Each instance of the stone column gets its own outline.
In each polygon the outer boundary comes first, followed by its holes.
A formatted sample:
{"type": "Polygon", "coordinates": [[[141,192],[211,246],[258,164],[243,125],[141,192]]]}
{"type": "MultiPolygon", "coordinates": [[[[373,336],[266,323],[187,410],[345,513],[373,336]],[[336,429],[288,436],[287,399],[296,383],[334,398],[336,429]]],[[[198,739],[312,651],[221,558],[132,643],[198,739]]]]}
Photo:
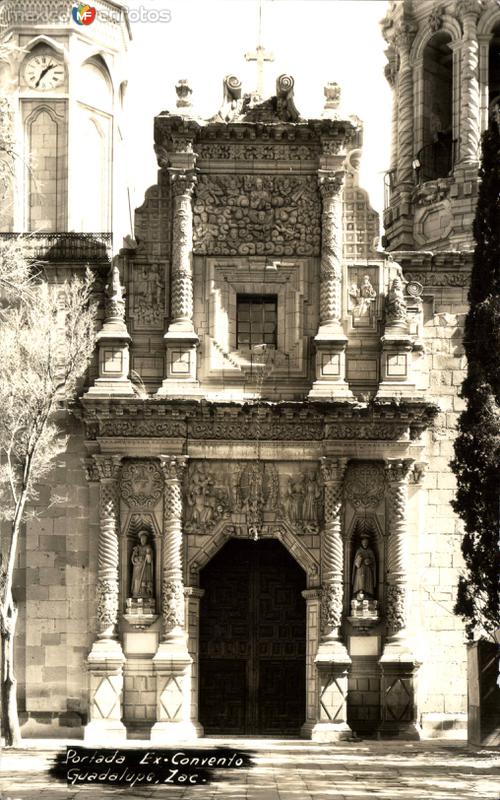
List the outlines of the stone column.
{"type": "Polygon", "coordinates": [[[318,720],[312,731],[312,738],[316,741],[333,741],[349,737],[351,732],[347,722],[347,703],[348,673],[351,661],[346,648],[340,638],[340,627],[342,622],[344,575],[344,546],[341,531],[343,480],[347,463],[347,459],[321,458],[321,466],[324,489],[324,515],[325,519],[321,550],[322,596],[321,607],[321,639],[315,661],[318,672],[320,688],[318,720]]]}
{"type": "Polygon", "coordinates": [[[309,394],[309,398],[316,399],[336,398],[343,399],[352,398],[352,394],[345,379],[346,365],[345,354],[347,339],[342,327],[342,265],[343,261],[342,222],[342,191],[344,171],[320,170],[318,174],[319,187],[322,198],[322,242],[320,272],[320,323],[318,332],[315,338],[316,354],[316,379],[309,394]]]}
{"type": "Polygon", "coordinates": [[[400,60],[397,81],[397,107],[398,111],[397,142],[398,155],[397,162],[397,183],[413,186],[414,131],[413,86],[413,73],[410,61],[410,51],[413,35],[411,28],[406,23],[401,23],[397,28],[394,39],[399,55],[400,60]]]}
{"type": "Polygon", "coordinates": [[[157,720],[151,731],[151,740],[157,743],[189,738],[198,734],[190,719],[190,702],[189,669],[192,663],[187,646],[187,635],[185,629],[185,607],[183,569],[183,536],[182,525],[183,503],[183,483],[187,456],[160,456],[165,485],[164,496],[164,526],[162,543],[161,622],[161,640],[153,662],[156,676],[157,694],[157,720]]]}
{"type": "Polygon", "coordinates": [[[193,224],[192,197],[196,182],[195,170],[182,170],[171,167],[170,174],[173,202],[172,234],[171,295],[171,315],[169,327],[164,337],[166,352],[166,376],[158,393],[162,395],[172,395],[185,397],[198,396],[200,392],[197,380],[196,355],[199,339],[195,331],[193,321],[193,224]]]}
{"type": "Polygon", "coordinates": [[[477,164],[479,157],[480,133],[480,99],[479,76],[479,45],[477,33],[477,21],[481,12],[481,0],[460,0],[457,4],[457,10],[463,26],[463,36],[461,54],[461,86],[460,109],[460,164],[477,164]]]}
{"type": "Polygon", "coordinates": [[[408,642],[407,627],[408,563],[409,555],[407,521],[408,483],[413,459],[392,459],[386,461],[387,505],[389,528],[387,560],[386,607],[387,636],[382,657],[379,662],[382,676],[382,721],[379,731],[383,735],[407,739],[420,739],[420,734],[417,723],[416,694],[416,675],[419,665],[408,642]]]}
{"type": "Polygon", "coordinates": [[[90,481],[99,481],[100,487],[99,515],[100,523],[98,546],[97,581],[96,591],[97,599],[97,638],[88,657],[88,666],[90,674],[90,703],[89,722],[85,729],[85,740],[95,744],[109,743],[110,739],[123,741],[126,737],[126,730],[121,720],[123,697],[123,664],[125,660],[121,644],[118,639],[119,591],[119,489],[118,484],[122,455],[94,455],[87,463],[87,475],[90,481]]]}
{"type": "Polygon", "coordinates": [[[204,590],[196,587],[186,587],[185,589],[188,638],[188,646],[189,652],[192,658],[192,664],[188,669],[191,686],[191,720],[198,736],[203,736],[204,730],[199,721],[199,635],[200,613],[200,602],[205,592],[204,590]]]}

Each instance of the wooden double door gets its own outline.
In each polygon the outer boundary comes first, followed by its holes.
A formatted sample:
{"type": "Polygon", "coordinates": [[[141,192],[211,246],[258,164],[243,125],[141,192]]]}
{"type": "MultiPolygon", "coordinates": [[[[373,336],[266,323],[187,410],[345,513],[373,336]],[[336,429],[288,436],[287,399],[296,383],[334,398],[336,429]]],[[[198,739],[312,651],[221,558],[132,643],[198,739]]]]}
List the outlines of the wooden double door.
{"type": "Polygon", "coordinates": [[[305,718],[306,603],[301,593],[305,588],[305,573],[279,542],[274,540],[230,540],[201,572],[201,586],[205,591],[200,608],[199,719],[207,734],[233,734],[298,735],[305,718]]]}

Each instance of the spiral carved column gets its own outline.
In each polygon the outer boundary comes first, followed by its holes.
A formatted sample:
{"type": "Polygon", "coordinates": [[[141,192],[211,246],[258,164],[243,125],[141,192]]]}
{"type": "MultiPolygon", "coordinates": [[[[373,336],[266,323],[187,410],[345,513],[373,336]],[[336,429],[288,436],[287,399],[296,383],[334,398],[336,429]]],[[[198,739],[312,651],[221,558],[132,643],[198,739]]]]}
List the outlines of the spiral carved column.
{"type": "Polygon", "coordinates": [[[321,467],[324,489],[325,525],[322,543],[322,574],[323,578],[322,617],[322,635],[323,641],[338,640],[341,622],[343,603],[343,586],[344,574],[343,542],[341,534],[341,519],[343,484],[343,479],[347,461],[343,459],[322,458],[321,467]]]}
{"type": "Polygon", "coordinates": [[[352,734],[347,723],[347,708],[348,674],[351,662],[345,646],[340,640],[339,633],[342,620],[344,571],[343,544],[341,533],[341,520],[343,479],[347,463],[346,459],[328,458],[321,458],[321,469],[324,488],[324,507],[325,525],[322,539],[321,558],[322,586],[321,611],[321,639],[315,661],[318,675],[319,699],[316,722],[313,727],[311,736],[313,740],[322,742],[335,741],[347,738],[352,734]]]}
{"type": "Polygon", "coordinates": [[[87,463],[87,476],[90,481],[99,482],[99,532],[97,562],[97,638],[88,657],[90,676],[90,695],[89,722],[85,729],[85,740],[95,744],[108,743],[113,737],[120,741],[126,737],[126,729],[121,721],[123,698],[123,670],[124,656],[118,637],[119,591],[119,501],[118,484],[122,455],[94,455],[87,463]]]}
{"type": "Polygon", "coordinates": [[[480,99],[479,76],[479,46],[477,34],[477,21],[481,12],[481,0],[460,0],[456,6],[463,25],[463,38],[461,54],[460,143],[460,162],[464,164],[471,163],[477,163],[479,156],[480,134],[480,99]]]}
{"type": "Polygon", "coordinates": [[[411,28],[403,22],[395,33],[395,41],[400,57],[400,62],[397,83],[398,120],[397,131],[397,184],[413,184],[414,132],[413,91],[413,74],[410,62],[410,50],[413,34],[411,28]]]}
{"type": "Polygon", "coordinates": [[[183,540],[182,523],[183,500],[182,493],[187,456],[159,456],[164,477],[164,508],[163,523],[161,601],[162,619],[161,641],[153,661],[156,677],[156,696],[157,720],[151,731],[151,739],[159,744],[172,739],[184,739],[199,735],[201,727],[192,721],[190,712],[192,696],[191,677],[192,659],[188,652],[185,625],[185,604],[182,557],[183,540]]]}
{"type": "Polygon", "coordinates": [[[194,329],[193,316],[194,301],[193,292],[193,221],[192,198],[196,182],[195,171],[170,168],[170,174],[173,202],[172,234],[171,299],[171,317],[169,327],[164,336],[166,351],[166,374],[158,394],[187,398],[198,396],[200,392],[197,380],[197,347],[200,341],[194,329]]]}
{"type": "Polygon", "coordinates": [[[420,665],[412,652],[406,631],[407,623],[408,539],[407,520],[408,482],[414,459],[392,459],[386,461],[385,467],[387,494],[389,530],[387,560],[386,606],[387,637],[383,654],[379,661],[381,669],[381,695],[382,701],[380,735],[412,740],[420,739],[415,698],[416,675],[420,665]]]}
{"type": "Polygon", "coordinates": [[[162,457],[161,463],[165,482],[164,505],[164,534],[162,550],[162,640],[167,641],[172,638],[179,639],[179,634],[183,635],[185,622],[184,601],[184,590],[182,566],[182,489],[187,457],[181,456],[162,457]]]}

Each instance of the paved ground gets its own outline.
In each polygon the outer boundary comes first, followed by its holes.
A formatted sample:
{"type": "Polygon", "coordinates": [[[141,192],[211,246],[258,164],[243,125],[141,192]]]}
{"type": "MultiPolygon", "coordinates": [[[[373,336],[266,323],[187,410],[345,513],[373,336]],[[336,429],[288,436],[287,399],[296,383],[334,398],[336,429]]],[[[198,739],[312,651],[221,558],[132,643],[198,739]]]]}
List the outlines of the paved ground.
{"type": "Polygon", "coordinates": [[[258,739],[204,740],[196,742],[205,749],[220,746],[253,753],[254,766],[237,770],[214,770],[210,783],[187,788],[179,786],[155,786],[148,788],[122,788],[90,786],[69,786],[50,777],[48,770],[56,754],[53,742],[30,742],[30,748],[17,751],[4,750],[1,755],[0,776],[0,800],[99,800],[105,798],[188,800],[199,798],[206,800],[364,800],[369,797],[384,800],[500,800],[500,755],[488,750],[474,751],[467,748],[463,742],[431,741],[417,743],[361,741],[330,745],[316,745],[303,741],[277,741],[258,739]]]}

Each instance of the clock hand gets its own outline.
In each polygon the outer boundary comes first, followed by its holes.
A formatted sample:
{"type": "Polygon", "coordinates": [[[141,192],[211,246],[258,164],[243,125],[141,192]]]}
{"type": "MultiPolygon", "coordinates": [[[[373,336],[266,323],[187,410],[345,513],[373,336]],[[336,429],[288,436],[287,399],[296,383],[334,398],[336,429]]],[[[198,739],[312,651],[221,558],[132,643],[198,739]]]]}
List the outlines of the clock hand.
{"type": "Polygon", "coordinates": [[[47,66],[41,73],[37,82],[35,86],[37,89],[41,81],[49,71],[55,68],[55,64],[50,64],[52,65],[47,66]]]}

